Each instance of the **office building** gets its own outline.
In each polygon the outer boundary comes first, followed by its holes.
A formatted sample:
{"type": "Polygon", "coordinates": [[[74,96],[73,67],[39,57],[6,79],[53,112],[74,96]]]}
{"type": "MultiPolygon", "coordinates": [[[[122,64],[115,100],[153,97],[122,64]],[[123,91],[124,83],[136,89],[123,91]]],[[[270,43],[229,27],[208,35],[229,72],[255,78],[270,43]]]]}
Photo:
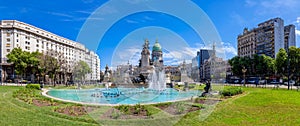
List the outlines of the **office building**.
{"type": "MultiPolygon", "coordinates": [[[[88,50],[84,45],[79,43],[60,36],[50,32],[26,23],[14,20],[2,20],[0,23],[0,31],[1,55],[2,77],[3,82],[8,79],[13,79],[15,76],[14,70],[12,65],[7,62],[7,55],[15,48],[19,47],[24,51],[33,52],[38,51],[38,52],[46,54],[50,52],[57,52],[54,54],[59,54],[65,60],[67,68],[71,68],[80,60],[85,61],[90,67],[93,73],[88,74],[86,78],[89,80],[100,80],[100,60],[98,55],[92,51],[88,50]]],[[[54,55],[53,57],[59,58],[54,55]]],[[[70,73],[71,69],[69,69],[70,73]]]]}
{"type": "Polygon", "coordinates": [[[284,21],[280,18],[275,18],[258,24],[258,27],[251,29],[253,30],[249,30],[245,28],[242,35],[238,35],[237,39],[238,43],[238,56],[247,56],[251,57],[254,53],[260,55],[264,54],[273,58],[275,58],[277,53],[278,53],[280,48],[284,48],[286,49],[291,46],[295,46],[296,45],[295,34],[295,26],[293,25],[284,26],[284,21]]]}

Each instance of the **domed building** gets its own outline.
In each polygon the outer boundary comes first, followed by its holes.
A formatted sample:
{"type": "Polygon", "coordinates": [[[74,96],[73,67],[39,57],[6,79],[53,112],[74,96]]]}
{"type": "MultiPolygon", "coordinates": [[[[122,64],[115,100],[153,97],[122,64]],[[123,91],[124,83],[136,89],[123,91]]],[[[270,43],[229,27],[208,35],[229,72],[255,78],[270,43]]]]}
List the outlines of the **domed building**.
{"type": "Polygon", "coordinates": [[[139,65],[140,69],[140,73],[145,76],[149,76],[148,75],[151,71],[152,70],[152,66],[159,67],[163,67],[163,54],[161,45],[159,44],[157,40],[156,41],[152,48],[152,52],[150,55],[149,46],[149,42],[146,38],[144,45],[143,44],[143,49],[141,53],[141,57],[139,65]],[[151,54],[151,59],[150,57],[151,54]]]}
{"type": "Polygon", "coordinates": [[[152,49],[152,59],[151,57],[153,65],[156,66],[163,66],[163,59],[162,55],[163,55],[161,46],[160,45],[156,39],[156,41],[152,49]]]}

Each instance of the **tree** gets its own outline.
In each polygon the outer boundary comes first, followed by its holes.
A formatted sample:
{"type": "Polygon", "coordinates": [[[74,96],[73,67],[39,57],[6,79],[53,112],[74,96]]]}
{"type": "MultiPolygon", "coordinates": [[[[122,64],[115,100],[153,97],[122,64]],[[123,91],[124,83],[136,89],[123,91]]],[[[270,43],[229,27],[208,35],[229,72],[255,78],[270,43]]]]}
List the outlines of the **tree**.
{"type": "MultiPolygon", "coordinates": [[[[83,61],[79,61],[74,67],[73,72],[74,79],[77,81],[81,81],[80,82],[79,84],[81,83],[83,84],[85,80],[86,74],[91,73],[91,70],[87,63],[83,61]]],[[[80,86],[80,85],[77,86],[81,87],[80,86]]]]}
{"type": "Polygon", "coordinates": [[[269,75],[274,73],[275,69],[275,63],[274,59],[270,57],[263,54],[264,55],[258,55],[256,54],[251,57],[246,57],[248,56],[242,57],[240,57],[236,56],[229,60],[229,64],[231,65],[233,74],[240,77],[243,75],[242,70],[244,66],[247,70],[246,75],[249,76],[264,76],[269,75]]]}
{"type": "MultiPolygon", "coordinates": [[[[15,48],[7,55],[8,61],[14,64],[14,68],[17,75],[21,75],[21,79],[23,79],[23,77],[27,75],[24,74],[28,73],[34,76],[34,75],[37,71],[37,67],[39,63],[38,55],[40,55],[40,53],[38,52],[32,52],[32,53],[24,51],[23,52],[21,48],[15,48]]],[[[34,81],[34,78],[30,78],[33,79],[30,81],[34,81]]]]}
{"type": "Polygon", "coordinates": [[[289,51],[288,53],[290,62],[289,63],[290,67],[289,65],[289,68],[291,75],[289,76],[293,77],[294,77],[294,76],[296,73],[296,71],[299,67],[299,57],[300,59],[298,52],[299,54],[298,50],[299,49],[294,46],[290,46],[292,47],[289,47],[289,51]]]}
{"type": "Polygon", "coordinates": [[[263,55],[265,66],[266,64],[266,68],[265,75],[267,74],[268,75],[274,74],[275,72],[275,59],[272,58],[268,56],[263,55]]]}
{"type": "MultiPolygon", "coordinates": [[[[50,75],[48,76],[52,79],[54,79],[55,75],[55,74],[59,68],[59,64],[56,58],[53,57],[48,55],[43,54],[39,55],[39,57],[40,60],[39,65],[38,67],[40,75],[43,77],[44,82],[46,82],[46,75],[50,75]]],[[[56,86],[55,82],[54,85],[55,86],[56,86]]]]}
{"type": "Polygon", "coordinates": [[[15,48],[7,55],[8,61],[9,62],[14,64],[14,68],[17,75],[21,75],[22,80],[23,78],[23,76],[25,72],[27,66],[27,62],[26,61],[28,60],[26,60],[28,56],[27,57],[27,53],[24,53],[21,48],[15,48]]]}
{"type": "Polygon", "coordinates": [[[288,62],[287,60],[288,56],[285,50],[286,49],[281,48],[277,54],[276,56],[275,63],[277,73],[282,75],[282,76],[286,75],[287,71],[286,73],[287,69],[288,62]]]}
{"type": "Polygon", "coordinates": [[[232,69],[232,73],[235,75],[239,76],[243,75],[241,70],[242,68],[240,61],[240,58],[242,57],[236,56],[234,57],[228,61],[232,68],[230,69],[232,69]]]}

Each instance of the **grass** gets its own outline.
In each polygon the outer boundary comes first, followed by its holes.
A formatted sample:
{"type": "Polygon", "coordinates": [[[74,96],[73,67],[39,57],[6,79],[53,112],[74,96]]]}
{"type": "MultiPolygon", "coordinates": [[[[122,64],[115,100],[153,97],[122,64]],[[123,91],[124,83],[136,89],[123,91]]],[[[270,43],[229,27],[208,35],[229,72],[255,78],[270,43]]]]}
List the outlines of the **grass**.
{"type": "Polygon", "coordinates": [[[248,88],[243,89],[247,92],[243,94],[243,95],[226,100],[217,105],[215,110],[205,121],[201,122],[198,117],[198,113],[191,113],[185,116],[177,125],[212,125],[300,125],[300,99],[300,92],[294,91],[289,91],[285,89],[280,89],[276,90],[272,89],[248,88]]]}
{"type": "MultiPolygon", "coordinates": [[[[176,125],[243,125],[300,125],[300,92],[294,91],[289,91],[285,89],[277,89],[243,88],[245,92],[241,95],[230,98],[220,102],[210,116],[204,121],[200,121],[199,116],[199,111],[192,112],[181,118],[177,116],[167,118],[159,117],[155,120],[154,119],[136,120],[96,120],[101,124],[105,124],[118,125],[122,124],[145,125],[163,125],[165,122],[180,119],[176,125]]],[[[38,107],[16,99],[12,97],[14,91],[23,87],[0,86],[0,125],[8,125],[21,126],[28,125],[32,126],[37,125],[61,125],[65,126],[72,125],[98,125],[95,121],[89,121],[93,119],[87,115],[79,117],[73,117],[53,112],[54,107],[49,106],[43,107],[38,107]]],[[[167,114],[163,112],[159,112],[157,108],[153,106],[147,106],[155,113],[160,113],[153,116],[162,115],[166,116],[167,114]]],[[[99,109],[99,113],[91,113],[96,115],[104,112],[105,107],[103,107],[103,111],[99,109]]],[[[61,104],[64,105],[73,105],[71,104],[61,104]]]]}
{"type": "MultiPolygon", "coordinates": [[[[39,107],[32,105],[27,104],[24,102],[16,99],[12,97],[13,93],[13,91],[20,89],[22,87],[17,87],[1,86],[0,89],[0,120],[0,124],[3,125],[23,126],[28,125],[59,125],[63,126],[72,125],[98,125],[95,123],[89,123],[82,121],[77,121],[81,119],[79,119],[74,117],[71,117],[56,113],[53,112],[52,107],[39,107]]],[[[84,118],[88,118],[92,119],[90,117],[86,117],[84,118]]]]}

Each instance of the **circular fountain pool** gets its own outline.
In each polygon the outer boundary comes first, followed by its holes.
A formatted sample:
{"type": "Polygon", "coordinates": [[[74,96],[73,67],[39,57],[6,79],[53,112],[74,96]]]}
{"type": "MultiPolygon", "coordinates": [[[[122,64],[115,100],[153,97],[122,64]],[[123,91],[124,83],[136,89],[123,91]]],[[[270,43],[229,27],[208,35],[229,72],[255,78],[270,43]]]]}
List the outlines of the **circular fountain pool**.
{"type": "Polygon", "coordinates": [[[164,102],[180,101],[181,100],[189,99],[194,96],[198,96],[202,93],[199,91],[194,90],[188,91],[178,91],[172,88],[167,88],[163,90],[156,90],[140,88],[108,88],[110,89],[102,88],[99,88],[95,89],[80,89],[82,90],[71,89],[65,90],[67,89],[52,89],[47,92],[48,95],[58,99],[63,100],[84,103],[88,104],[111,105],[118,105],[123,104],[127,105],[138,104],[152,104],[164,102]]]}

